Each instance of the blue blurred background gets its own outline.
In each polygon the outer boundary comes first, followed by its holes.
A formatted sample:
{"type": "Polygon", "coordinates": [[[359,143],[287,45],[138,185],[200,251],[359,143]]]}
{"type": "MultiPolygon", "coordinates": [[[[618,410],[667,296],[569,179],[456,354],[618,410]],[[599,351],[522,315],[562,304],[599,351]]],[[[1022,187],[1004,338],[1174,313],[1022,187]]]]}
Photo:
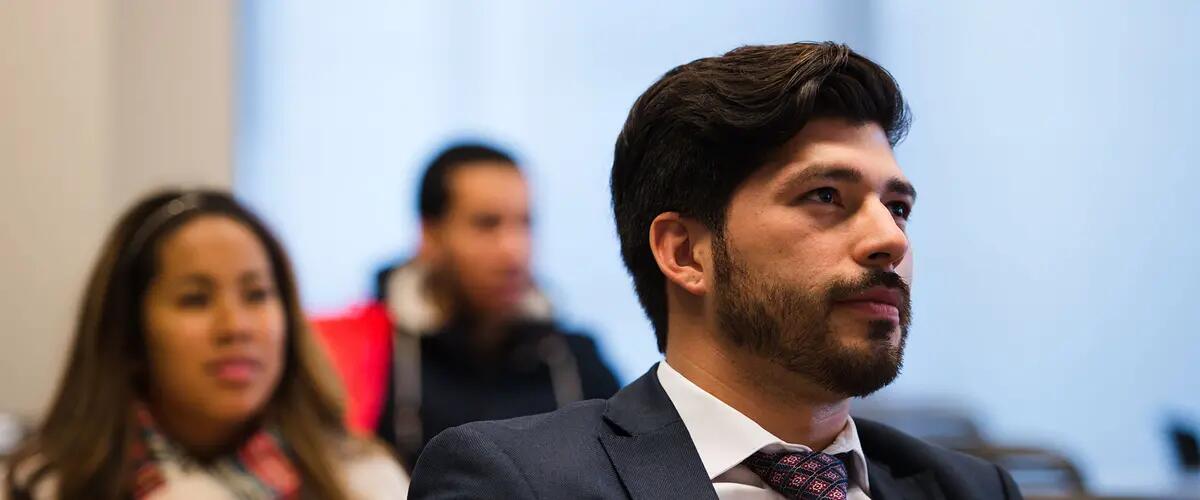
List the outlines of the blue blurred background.
{"type": "Polygon", "coordinates": [[[881,63],[897,77],[913,111],[913,131],[896,153],[922,194],[910,230],[916,255],[915,316],[904,374],[880,399],[952,401],[971,409],[994,439],[1057,448],[1080,463],[1092,488],[1102,492],[1168,492],[1174,468],[1162,425],[1170,415],[1200,416],[1200,235],[1200,164],[1200,1],[928,2],[886,1],[622,2],[518,2],[245,2],[239,13],[234,189],[268,217],[293,254],[310,309],[330,312],[367,298],[375,268],[412,250],[417,237],[414,185],[421,166],[444,141],[464,137],[486,139],[516,151],[535,185],[537,275],[567,322],[595,334],[608,360],[628,382],[660,358],[619,258],[607,186],[613,143],[632,101],[663,72],[679,64],[741,45],[809,40],[839,40],[881,63]]]}

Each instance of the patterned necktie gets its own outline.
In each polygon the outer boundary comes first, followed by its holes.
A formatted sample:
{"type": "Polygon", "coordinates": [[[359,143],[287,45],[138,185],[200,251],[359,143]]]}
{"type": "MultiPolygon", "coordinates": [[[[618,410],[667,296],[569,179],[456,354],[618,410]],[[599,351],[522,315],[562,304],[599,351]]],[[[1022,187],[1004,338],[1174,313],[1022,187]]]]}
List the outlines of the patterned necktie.
{"type": "Polygon", "coordinates": [[[818,452],[793,452],[783,451],[771,454],[759,451],[743,462],[772,488],[789,500],[843,500],[847,499],[848,475],[845,465],[838,457],[818,452]]]}

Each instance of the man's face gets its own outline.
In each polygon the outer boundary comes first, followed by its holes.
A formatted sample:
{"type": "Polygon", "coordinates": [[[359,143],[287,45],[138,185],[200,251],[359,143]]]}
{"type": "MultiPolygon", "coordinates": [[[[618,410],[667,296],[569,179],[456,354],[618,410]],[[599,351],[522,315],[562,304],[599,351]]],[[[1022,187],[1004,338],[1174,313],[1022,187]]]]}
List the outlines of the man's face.
{"type": "Polygon", "coordinates": [[[777,161],[759,170],[736,190],[727,208],[724,234],[713,239],[714,308],[718,325],[733,343],[805,377],[833,393],[844,396],[865,396],[887,385],[898,375],[910,317],[908,283],[912,277],[898,273],[912,268],[903,264],[909,249],[905,228],[915,195],[896,162],[884,131],[876,124],[852,125],[838,119],[813,120],[783,148],[777,161]]]}
{"type": "Polygon", "coordinates": [[[456,294],[472,313],[492,317],[513,315],[531,285],[529,267],[531,246],[529,205],[527,184],[519,171],[511,165],[492,162],[474,162],[458,166],[448,177],[449,205],[443,219],[426,224],[426,236],[436,270],[449,278],[456,294]]]}

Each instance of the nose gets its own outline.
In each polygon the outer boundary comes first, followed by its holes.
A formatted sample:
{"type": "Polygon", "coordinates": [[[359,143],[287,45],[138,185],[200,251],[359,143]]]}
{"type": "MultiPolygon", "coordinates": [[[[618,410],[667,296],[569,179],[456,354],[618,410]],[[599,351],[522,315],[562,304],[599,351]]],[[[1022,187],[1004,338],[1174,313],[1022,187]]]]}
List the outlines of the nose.
{"type": "Polygon", "coordinates": [[[907,253],[897,267],[896,271],[905,281],[911,285],[913,282],[915,272],[914,269],[914,261],[913,248],[910,246],[907,253]]]}
{"type": "Polygon", "coordinates": [[[900,226],[889,208],[877,199],[866,203],[862,209],[859,219],[858,230],[861,235],[853,251],[855,260],[864,267],[889,271],[895,271],[896,266],[902,262],[909,249],[909,242],[906,234],[900,226]]]}
{"type": "Polygon", "coordinates": [[[528,227],[517,224],[509,226],[501,235],[498,243],[500,251],[505,263],[512,267],[521,267],[526,266],[530,258],[531,248],[531,237],[528,227]]]}
{"type": "Polygon", "coordinates": [[[233,343],[250,338],[252,329],[251,324],[250,312],[237,294],[229,293],[218,302],[215,312],[215,332],[218,343],[223,344],[233,343]]]}

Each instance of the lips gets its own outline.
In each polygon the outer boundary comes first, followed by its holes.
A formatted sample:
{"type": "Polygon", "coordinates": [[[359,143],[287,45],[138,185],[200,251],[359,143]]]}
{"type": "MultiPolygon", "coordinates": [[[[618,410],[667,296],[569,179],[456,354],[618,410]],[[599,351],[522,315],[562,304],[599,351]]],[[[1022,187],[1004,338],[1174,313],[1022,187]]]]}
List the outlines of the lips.
{"type": "Polygon", "coordinates": [[[262,364],[254,358],[241,356],[230,356],[211,361],[205,365],[206,372],[212,376],[222,385],[239,386],[251,383],[262,369],[262,364]]]}
{"type": "Polygon", "coordinates": [[[903,295],[899,289],[884,287],[874,287],[836,302],[838,306],[853,310],[869,316],[890,319],[899,320],[900,312],[900,307],[903,302],[903,295]]]}
{"type": "Polygon", "coordinates": [[[890,305],[894,307],[899,307],[902,302],[902,292],[897,289],[885,287],[873,287],[863,292],[850,296],[841,302],[875,302],[890,305]]]}

